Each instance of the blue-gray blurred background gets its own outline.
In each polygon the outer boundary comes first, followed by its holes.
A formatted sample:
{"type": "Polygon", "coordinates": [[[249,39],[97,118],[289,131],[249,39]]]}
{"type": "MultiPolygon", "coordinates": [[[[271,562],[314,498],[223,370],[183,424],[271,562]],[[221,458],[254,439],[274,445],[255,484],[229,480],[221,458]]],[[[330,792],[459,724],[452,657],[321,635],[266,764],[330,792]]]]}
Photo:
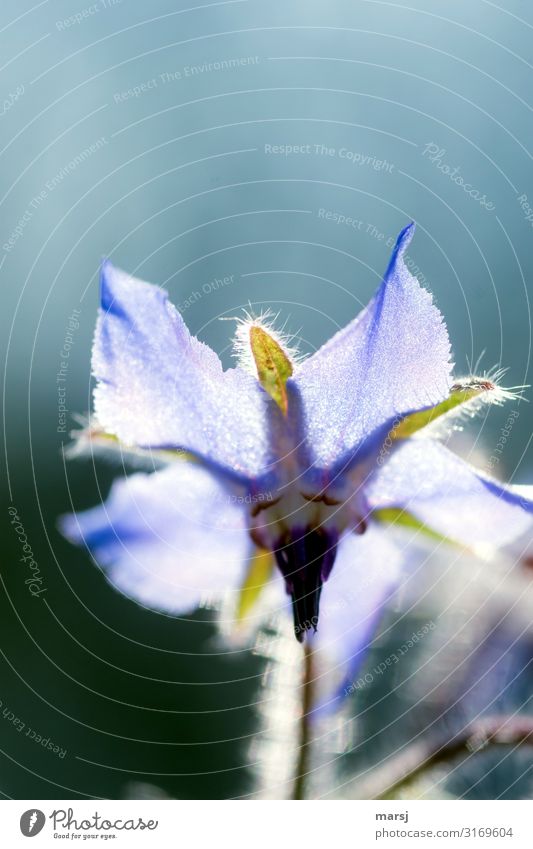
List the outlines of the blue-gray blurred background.
{"type": "MultiPolygon", "coordinates": [[[[215,348],[229,366],[231,323],[217,320],[248,306],[271,306],[310,352],[350,319],[371,296],[388,261],[391,240],[410,219],[419,225],[408,255],[412,270],[431,291],[447,322],[459,373],[483,355],[478,371],[498,364],[508,367],[507,384],[530,383],[533,215],[532,110],[533,10],[525,0],[412,0],[408,5],[394,0],[232,0],[225,2],[102,0],[87,2],[4,0],[0,12],[0,252],[2,353],[6,363],[4,394],[6,505],[16,506],[47,585],[46,603],[29,595],[17,540],[9,525],[3,537],[1,568],[0,677],[0,791],[15,798],[122,796],[129,781],[151,781],[175,797],[229,797],[254,791],[247,745],[259,722],[255,707],[265,661],[247,652],[217,655],[207,612],[186,623],[145,611],[113,592],[82,552],[72,550],[56,533],[56,517],[71,506],[88,507],[106,493],[115,471],[105,465],[62,462],[73,414],[90,409],[90,352],[98,298],[98,267],[103,255],[140,277],[166,286],[193,331],[215,348]],[[57,377],[66,340],[69,346],[66,379],[67,433],[60,415],[57,377]],[[67,751],[61,758],[16,728],[10,714],[67,751]]],[[[511,409],[520,412],[494,473],[520,483],[533,482],[530,406],[515,402],[478,419],[459,447],[483,464],[492,453],[511,409]]],[[[463,776],[460,793],[503,794],[524,768],[511,759],[491,773],[496,789],[463,776]]],[[[371,722],[401,726],[402,700],[382,697],[371,722]]]]}

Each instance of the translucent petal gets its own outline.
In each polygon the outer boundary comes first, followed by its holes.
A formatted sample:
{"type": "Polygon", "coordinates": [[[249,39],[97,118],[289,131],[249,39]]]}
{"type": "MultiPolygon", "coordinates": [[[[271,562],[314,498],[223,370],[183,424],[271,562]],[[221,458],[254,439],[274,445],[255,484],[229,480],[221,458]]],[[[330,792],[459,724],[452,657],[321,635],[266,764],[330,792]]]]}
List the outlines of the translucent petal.
{"type": "Polygon", "coordinates": [[[378,527],[370,525],[363,535],[348,534],[340,541],[336,560],[330,576],[323,588],[316,643],[318,648],[335,663],[336,673],[332,678],[337,682],[342,679],[341,687],[322,701],[330,702],[329,707],[335,706],[338,699],[343,697],[353,683],[379,627],[379,621],[399,584],[402,576],[402,565],[407,559],[394,537],[378,527]]]}
{"type": "Polygon", "coordinates": [[[531,528],[533,524],[533,502],[527,498],[519,488],[507,487],[487,477],[437,442],[421,438],[409,440],[394,450],[383,466],[378,468],[365,493],[370,509],[403,508],[428,526],[444,536],[469,546],[503,546],[531,528]]]}
{"type": "Polygon", "coordinates": [[[383,281],[375,296],[359,316],[330,340],[316,353],[297,367],[294,378],[288,381],[297,403],[300,395],[304,431],[309,443],[309,462],[327,468],[345,460],[376,429],[400,415],[436,404],[448,397],[451,383],[450,344],[443,320],[430,295],[409,272],[404,260],[404,254],[412,235],[414,225],[409,225],[399,236],[383,281]]]}
{"type": "Polygon", "coordinates": [[[268,417],[272,402],[254,377],[237,368],[223,371],[219,358],[209,347],[191,336],[181,316],[169,302],[166,291],[127,275],[107,262],[103,264],[101,280],[101,304],[93,350],[93,372],[98,381],[94,396],[96,417],[103,428],[126,443],[154,447],[179,448],[198,454],[215,465],[244,476],[256,477],[271,463],[268,417]]]}
{"type": "Polygon", "coordinates": [[[227,591],[238,588],[244,579],[251,544],[246,528],[246,516],[231,494],[197,464],[177,463],[162,471],[151,474],[136,474],[115,482],[105,503],[93,509],[63,517],[61,528],[66,537],[76,544],[87,546],[114,586],[121,592],[148,607],[177,614],[192,611],[202,603],[223,596],[227,591]]]}

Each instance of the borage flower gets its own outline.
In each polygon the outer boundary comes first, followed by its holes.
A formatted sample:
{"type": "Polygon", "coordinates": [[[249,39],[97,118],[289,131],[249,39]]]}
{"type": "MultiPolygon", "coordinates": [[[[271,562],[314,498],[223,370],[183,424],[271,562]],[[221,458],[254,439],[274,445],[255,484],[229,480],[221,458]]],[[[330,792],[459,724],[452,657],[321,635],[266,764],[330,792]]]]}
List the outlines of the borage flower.
{"type": "Polygon", "coordinates": [[[190,334],[164,290],[129,276],[106,262],[101,274],[101,304],[93,351],[95,416],[101,433],[114,436],[119,447],[156,456],[167,467],[149,474],[138,473],[115,483],[105,505],[63,519],[63,532],[73,542],[86,544],[115,587],[145,606],[179,615],[193,610],[201,604],[234,592],[236,619],[244,615],[264,585],[283,587],[291,602],[297,640],[317,632],[319,644],[327,646],[348,677],[372,638],[377,618],[400,580],[407,553],[387,524],[410,528],[471,547],[503,545],[530,528],[533,503],[466,464],[436,440],[436,425],[487,402],[504,400],[506,393],[491,376],[452,379],[448,333],[431,296],[409,272],[403,258],[414,228],[412,224],[401,232],[380,288],[360,315],[309,358],[297,361],[285,339],[259,319],[247,316],[238,327],[239,366],[224,371],[216,353],[190,334]],[[324,589],[324,616],[320,617],[320,600],[324,589]]]}

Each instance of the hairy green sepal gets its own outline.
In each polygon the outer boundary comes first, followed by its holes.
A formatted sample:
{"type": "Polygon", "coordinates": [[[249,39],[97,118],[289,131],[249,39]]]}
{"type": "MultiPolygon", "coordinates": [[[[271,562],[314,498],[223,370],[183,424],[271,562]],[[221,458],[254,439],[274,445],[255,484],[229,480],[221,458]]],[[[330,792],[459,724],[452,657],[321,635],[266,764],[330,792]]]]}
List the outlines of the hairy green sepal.
{"type": "Polygon", "coordinates": [[[292,363],[277,341],[267,332],[263,328],[253,325],[250,329],[250,342],[251,350],[257,370],[258,378],[262,386],[273,399],[286,416],[288,408],[288,400],[286,386],[287,380],[293,373],[292,363]]]}
{"type": "Polygon", "coordinates": [[[389,435],[391,439],[396,440],[408,438],[418,431],[445,415],[455,411],[459,412],[460,407],[480,397],[484,393],[495,389],[494,384],[486,380],[472,378],[453,385],[448,398],[431,408],[419,411],[406,416],[392,428],[389,435]]]}

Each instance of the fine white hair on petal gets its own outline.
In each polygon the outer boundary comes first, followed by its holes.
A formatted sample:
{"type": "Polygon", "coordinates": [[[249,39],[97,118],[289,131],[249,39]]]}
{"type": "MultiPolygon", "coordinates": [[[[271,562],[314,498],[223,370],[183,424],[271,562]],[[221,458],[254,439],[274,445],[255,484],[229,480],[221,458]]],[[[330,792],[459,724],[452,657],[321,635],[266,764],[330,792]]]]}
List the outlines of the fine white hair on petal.
{"type": "Polygon", "coordinates": [[[454,407],[432,421],[419,434],[415,434],[415,438],[431,435],[434,439],[444,439],[454,431],[462,431],[463,423],[478,415],[488,406],[501,406],[509,401],[515,401],[528,402],[522,393],[529,387],[525,385],[505,387],[499,383],[508,370],[502,367],[495,366],[481,374],[471,374],[457,378],[451,388],[451,392],[466,392],[473,390],[475,394],[459,403],[454,407]]]}
{"type": "Polygon", "coordinates": [[[523,394],[525,390],[529,388],[527,384],[505,387],[501,385],[501,381],[509,369],[496,365],[479,375],[473,374],[463,377],[457,378],[452,386],[452,391],[459,389],[477,389],[481,391],[470,402],[466,402],[466,406],[470,409],[475,408],[473,412],[477,411],[477,405],[492,404],[501,405],[507,401],[514,400],[527,401],[523,394]]]}
{"type": "Polygon", "coordinates": [[[280,329],[274,326],[280,315],[269,309],[262,310],[259,314],[255,315],[250,304],[249,309],[243,310],[243,315],[233,317],[229,320],[236,320],[237,324],[233,340],[233,356],[237,359],[239,367],[257,377],[257,369],[250,342],[250,330],[254,327],[260,328],[272,338],[280,347],[287,357],[293,364],[302,361],[302,356],[299,352],[295,341],[298,335],[286,332],[286,320],[280,329]]]}

